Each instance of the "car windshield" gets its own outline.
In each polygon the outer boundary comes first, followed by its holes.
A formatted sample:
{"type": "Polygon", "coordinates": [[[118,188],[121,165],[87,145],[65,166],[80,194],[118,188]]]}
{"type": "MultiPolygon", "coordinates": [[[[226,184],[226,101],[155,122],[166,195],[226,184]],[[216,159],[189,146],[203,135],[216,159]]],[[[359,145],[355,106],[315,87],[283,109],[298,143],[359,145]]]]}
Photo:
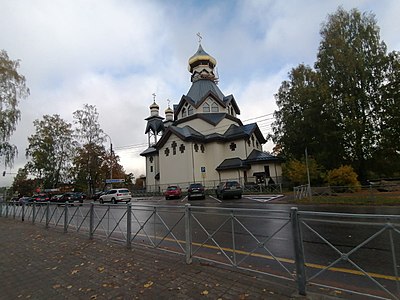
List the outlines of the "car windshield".
{"type": "Polygon", "coordinates": [[[170,186],[166,189],[171,190],[175,190],[179,188],[176,186],[170,186]]]}
{"type": "Polygon", "coordinates": [[[226,185],[228,187],[234,187],[239,186],[239,183],[234,181],[230,182],[227,182],[226,185]]]}
{"type": "Polygon", "coordinates": [[[202,184],[197,183],[199,184],[192,184],[191,183],[190,188],[202,188],[202,184]]]}
{"type": "Polygon", "coordinates": [[[119,189],[119,193],[129,193],[129,190],[125,189],[121,189],[120,191],[119,189]]]}

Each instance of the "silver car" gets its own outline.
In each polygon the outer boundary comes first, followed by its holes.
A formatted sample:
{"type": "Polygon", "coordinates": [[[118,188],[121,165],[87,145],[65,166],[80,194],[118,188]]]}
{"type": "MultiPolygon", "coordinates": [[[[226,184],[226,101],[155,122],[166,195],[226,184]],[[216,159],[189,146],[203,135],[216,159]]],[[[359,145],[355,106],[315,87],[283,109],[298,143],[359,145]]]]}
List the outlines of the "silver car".
{"type": "Polygon", "coordinates": [[[116,204],[119,202],[123,202],[127,203],[131,201],[131,194],[129,190],[125,188],[121,188],[119,189],[112,189],[106,192],[104,195],[100,196],[99,201],[101,203],[110,202],[114,204],[116,204]]]}

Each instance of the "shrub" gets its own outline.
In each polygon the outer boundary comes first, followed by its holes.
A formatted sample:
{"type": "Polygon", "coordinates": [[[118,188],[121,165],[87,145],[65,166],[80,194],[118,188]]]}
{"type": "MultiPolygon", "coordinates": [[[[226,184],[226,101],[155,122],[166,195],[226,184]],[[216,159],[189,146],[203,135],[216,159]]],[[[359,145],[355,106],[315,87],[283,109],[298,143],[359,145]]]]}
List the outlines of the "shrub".
{"type": "Polygon", "coordinates": [[[360,190],[360,184],[357,178],[357,174],[351,166],[345,165],[335,169],[328,171],[326,178],[327,183],[331,186],[335,187],[333,191],[340,192],[350,191],[352,192],[360,190]]]}

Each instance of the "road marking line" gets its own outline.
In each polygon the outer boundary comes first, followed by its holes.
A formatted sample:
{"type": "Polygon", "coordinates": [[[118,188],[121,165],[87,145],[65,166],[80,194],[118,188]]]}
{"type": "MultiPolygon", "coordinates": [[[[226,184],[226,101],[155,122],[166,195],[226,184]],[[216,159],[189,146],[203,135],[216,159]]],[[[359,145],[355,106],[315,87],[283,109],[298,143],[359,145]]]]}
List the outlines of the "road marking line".
{"type": "Polygon", "coordinates": [[[249,199],[254,201],[263,202],[263,203],[271,201],[284,196],[285,195],[263,195],[259,196],[249,195],[245,195],[243,196],[249,199]]]}
{"type": "Polygon", "coordinates": [[[182,202],[186,200],[187,198],[187,196],[186,196],[180,201],[182,202]]]}
{"type": "Polygon", "coordinates": [[[220,203],[222,203],[222,201],[218,199],[213,196],[210,195],[209,197],[219,202],[220,203]]]}
{"type": "MultiPolygon", "coordinates": [[[[196,246],[216,250],[222,250],[228,252],[240,254],[249,256],[253,257],[257,257],[272,260],[278,260],[279,262],[283,262],[293,264],[296,262],[293,259],[277,257],[273,257],[269,255],[260,254],[241,250],[234,250],[230,248],[221,247],[205,244],[194,242],[191,244],[196,246]]],[[[361,276],[366,276],[366,274],[374,278],[383,279],[393,281],[400,281],[400,278],[394,276],[381,274],[377,273],[365,272],[365,275],[363,272],[356,270],[337,267],[331,267],[326,270],[330,271],[349,274],[361,276]]],[[[316,269],[325,269],[328,267],[323,265],[311,263],[305,263],[305,266],[316,269]]],[[[186,242],[182,240],[174,239],[166,237],[163,239],[172,242],[177,242],[181,244],[186,244],[186,242]]],[[[146,235],[139,234],[136,236],[144,236],[146,235]]]]}

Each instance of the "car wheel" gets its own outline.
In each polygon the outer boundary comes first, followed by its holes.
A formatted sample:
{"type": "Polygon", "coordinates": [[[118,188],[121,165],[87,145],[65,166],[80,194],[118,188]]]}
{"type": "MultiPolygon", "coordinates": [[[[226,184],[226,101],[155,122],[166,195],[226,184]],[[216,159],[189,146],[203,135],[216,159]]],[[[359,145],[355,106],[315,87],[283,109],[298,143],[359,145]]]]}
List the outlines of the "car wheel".
{"type": "Polygon", "coordinates": [[[241,193],[238,197],[238,199],[241,199],[242,197],[241,193]]]}
{"type": "Polygon", "coordinates": [[[165,197],[165,200],[169,200],[169,197],[165,197]]]}
{"type": "Polygon", "coordinates": [[[104,203],[103,199],[99,199],[100,204],[103,204],[104,203]]]}
{"type": "Polygon", "coordinates": [[[113,199],[111,200],[112,204],[117,204],[117,202],[115,198],[111,198],[113,199]]]}

